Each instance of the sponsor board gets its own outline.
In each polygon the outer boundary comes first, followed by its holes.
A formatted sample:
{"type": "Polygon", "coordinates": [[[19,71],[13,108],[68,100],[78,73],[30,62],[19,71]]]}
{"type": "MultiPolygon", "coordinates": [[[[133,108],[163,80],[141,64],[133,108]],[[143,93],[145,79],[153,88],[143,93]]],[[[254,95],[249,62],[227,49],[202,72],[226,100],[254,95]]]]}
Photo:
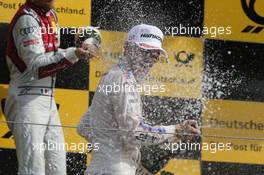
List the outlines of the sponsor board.
{"type": "MultiPolygon", "coordinates": [[[[15,145],[13,140],[13,136],[11,132],[9,130],[7,124],[3,123],[0,123],[0,147],[3,148],[15,148],[15,145]]],[[[0,121],[5,121],[5,118],[3,113],[5,101],[8,91],[8,85],[1,84],[0,87],[0,100],[1,104],[0,117],[0,121]]]]}
{"type": "Polygon", "coordinates": [[[205,35],[206,38],[242,41],[263,43],[264,33],[264,0],[236,0],[232,1],[228,0],[217,1],[213,0],[205,0],[205,10],[204,23],[206,27],[210,28],[214,27],[218,29],[217,35],[213,37],[209,34],[205,35]],[[230,28],[231,32],[225,32],[224,29],[228,27],[230,28]],[[222,29],[219,28],[222,27],[222,29]]]}
{"type": "Polygon", "coordinates": [[[176,37],[165,37],[163,47],[167,52],[169,59],[167,63],[163,58],[161,61],[154,65],[146,79],[143,83],[152,85],[156,84],[165,86],[165,92],[154,92],[150,95],[155,96],[165,96],[183,98],[197,98],[201,97],[202,86],[201,81],[202,83],[203,58],[203,41],[198,38],[176,37]]]}
{"type": "Polygon", "coordinates": [[[203,113],[203,136],[202,141],[208,143],[222,143],[227,144],[232,148],[223,150],[222,148],[218,148],[219,150],[213,153],[205,150],[202,151],[202,160],[209,161],[229,162],[240,163],[264,164],[264,132],[263,134],[264,127],[264,104],[255,102],[230,101],[226,100],[210,100],[205,103],[205,107],[203,113]]]}
{"type": "Polygon", "coordinates": [[[102,43],[101,47],[100,56],[98,59],[94,59],[90,61],[89,80],[89,91],[95,92],[101,78],[113,65],[113,64],[117,63],[117,62],[119,58],[122,54],[123,46],[126,39],[126,33],[122,32],[121,32],[100,31],[102,36],[102,43]]]}
{"type": "MultiPolygon", "coordinates": [[[[55,92],[56,103],[59,104],[59,113],[61,121],[62,126],[72,126],[76,127],[78,124],[80,119],[86,111],[88,108],[88,103],[89,99],[88,95],[88,91],[59,89],[56,89],[55,92]]],[[[80,143],[79,145],[82,150],[83,143],[87,144],[86,143],[85,139],[79,136],[76,128],[70,128],[64,127],[63,130],[64,130],[64,134],[65,142],[69,144],[74,143],[80,143]]],[[[83,151],[77,148],[76,150],[67,150],[70,151],[77,152],[81,152],[83,151]]],[[[71,148],[75,149],[74,147],[71,148]]]]}
{"type": "MultiPolygon", "coordinates": [[[[61,27],[79,27],[86,26],[90,25],[91,17],[91,0],[57,0],[54,9],[57,12],[59,20],[59,23],[61,27]]],[[[25,0],[19,0],[15,1],[11,0],[0,0],[0,12],[1,10],[0,18],[0,22],[5,23],[10,23],[17,10],[24,4],[25,0]]]]}
{"type": "Polygon", "coordinates": [[[196,160],[185,160],[171,159],[165,166],[165,167],[158,172],[157,175],[199,175],[201,174],[200,169],[200,161],[196,160]]]}
{"type": "MultiPolygon", "coordinates": [[[[149,74],[143,82],[143,86],[146,85],[153,87],[165,87],[159,89],[166,89],[161,91],[152,91],[151,94],[146,95],[159,96],[163,96],[189,98],[197,98],[201,96],[202,84],[201,86],[202,79],[203,61],[203,44],[202,40],[197,38],[175,37],[165,37],[164,42],[164,47],[168,54],[169,58],[168,62],[166,62],[165,58],[161,57],[160,61],[152,68],[149,74]]],[[[118,61],[118,57],[123,54],[122,53],[123,46],[126,38],[126,33],[116,32],[110,32],[102,31],[102,39],[103,37],[102,45],[101,58],[97,59],[93,59],[90,63],[89,80],[89,91],[95,91],[98,85],[101,78],[112,66],[112,65],[118,61]]]]}
{"type": "MultiPolygon", "coordinates": [[[[57,89],[56,88],[55,93],[56,103],[58,107],[61,123],[64,126],[77,126],[78,123],[82,115],[84,114],[88,107],[88,91],[73,90],[57,89]]],[[[64,137],[67,144],[67,152],[83,152],[83,146],[88,143],[81,137],[77,133],[76,128],[70,128],[64,127],[64,137]]],[[[0,134],[0,148],[15,148],[14,141],[12,134],[5,123],[0,123],[1,127],[0,134]]],[[[5,98],[6,98],[7,94],[8,85],[0,85],[0,97],[1,103],[2,105],[5,98]]],[[[6,121],[3,113],[3,108],[0,113],[0,121],[6,121]]]]}

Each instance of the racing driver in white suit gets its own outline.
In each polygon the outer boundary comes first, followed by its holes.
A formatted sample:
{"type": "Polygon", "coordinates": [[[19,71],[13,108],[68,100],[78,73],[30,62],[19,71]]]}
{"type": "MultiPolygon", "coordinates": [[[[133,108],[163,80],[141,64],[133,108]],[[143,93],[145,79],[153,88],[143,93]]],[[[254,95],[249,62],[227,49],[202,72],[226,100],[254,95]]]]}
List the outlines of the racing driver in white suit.
{"type": "Polygon", "coordinates": [[[147,145],[161,143],[172,137],[176,137],[176,133],[183,131],[189,133],[198,134],[199,130],[196,121],[188,120],[184,125],[180,124],[168,126],[151,126],[143,122],[142,113],[142,108],[140,96],[140,92],[132,88],[138,86],[147,74],[150,69],[158,60],[160,53],[167,54],[162,48],[163,34],[161,30],[154,26],[141,24],[133,27],[129,32],[127,40],[124,47],[124,53],[121,60],[107,74],[103,76],[93,98],[92,104],[81,120],[78,126],[78,133],[87,139],[92,144],[99,143],[99,150],[92,152],[92,157],[91,164],[87,167],[86,174],[89,175],[135,175],[140,159],[140,148],[142,144],[147,145]],[[112,91],[105,92],[110,86],[112,91]]]}
{"type": "Polygon", "coordinates": [[[53,9],[54,0],[27,0],[25,4],[20,7],[10,24],[6,54],[7,54],[7,62],[10,73],[11,80],[9,86],[9,90],[5,106],[5,114],[8,125],[14,136],[16,148],[17,157],[19,165],[18,174],[29,175],[66,175],[66,155],[65,150],[61,149],[55,150],[39,149],[38,145],[46,144],[49,142],[53,144],[60,143],[64,143],[64,138],[62,128],[48,125],[61,125],[53,95],[53,90],[55,83],[55,73],[72,65],[80,59],[86,59],[91,52],[82,48],[77,48],[59,49],[59,44],[58,23],[56,14],[53,9]]]}

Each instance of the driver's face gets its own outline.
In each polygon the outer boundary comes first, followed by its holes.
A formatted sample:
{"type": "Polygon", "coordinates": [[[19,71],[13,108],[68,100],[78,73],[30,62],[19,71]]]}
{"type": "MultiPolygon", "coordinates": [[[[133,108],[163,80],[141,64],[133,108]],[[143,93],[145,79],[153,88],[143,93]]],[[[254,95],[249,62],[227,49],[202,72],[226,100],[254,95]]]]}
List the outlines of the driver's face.
{"type": "Polygon", "coordinates": [[[139,54],[142,56],[143,60],[144,63],[149,65],[151,69],[151,66],[152,68],[154,64],[158,62],[160,54],[160,51],[158,50],[147,50],[140,48],[139,49],[139,54]]]}
{"type": "Polygon", "coordinates": [[[33,3],[38,6],[46,10],[50,10],[50,9],[54,8],[54,6],[55,0],[33,0],[33,3]]]}
{"type": "Polygon", "coordinates": [[[142,78],[147,75],[149,71],[154,65],[154,64],[158,62],[160,54],[160,51],[158,50],[149,50],[143,49],[135,45],[133,46],[131,46],[129,50],[130,50],[129,54],[130,58],[130,64],[135,74],[136,74],[142,78]]]}
{"type": "Polygon", "coordinates": [[[136,47],[134,51],[135,52],[135,56],[137,59],[141,64],[142,68],[147,69],[147,71],[154,66],[154,64],[158,62],[160,54],[160,51],[158,50],[149,50],[143,49],[139,47],[135,46],[136,47]]]}

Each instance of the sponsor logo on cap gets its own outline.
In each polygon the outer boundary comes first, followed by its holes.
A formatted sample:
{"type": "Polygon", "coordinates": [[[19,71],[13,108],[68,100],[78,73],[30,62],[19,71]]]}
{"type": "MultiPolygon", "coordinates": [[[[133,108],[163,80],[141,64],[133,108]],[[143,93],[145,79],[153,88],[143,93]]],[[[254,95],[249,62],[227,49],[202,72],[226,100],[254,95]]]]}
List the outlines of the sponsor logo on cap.
{"type": "Polygon", "coordinates": [[[153,38],[159,40],[161,42],[162,42],[162,38],[158,36],[153,34],[143,33],[142,33],[140,37],[149,38],[153,38]]]}

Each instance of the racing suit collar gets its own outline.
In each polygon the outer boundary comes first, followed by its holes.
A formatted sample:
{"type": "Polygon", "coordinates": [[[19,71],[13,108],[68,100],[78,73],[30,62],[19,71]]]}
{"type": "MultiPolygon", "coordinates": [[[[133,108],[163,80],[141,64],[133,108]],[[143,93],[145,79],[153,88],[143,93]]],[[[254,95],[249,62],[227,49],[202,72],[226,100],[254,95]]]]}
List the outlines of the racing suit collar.
{"type": "Polygon", "coordinates": [[[25,6],[30,8],[34,10],[37,14],[41,16],[44,16],[49,15],[47,14],[51,11],[50,10],[46,10],[37,6],[33,3],[29,1],[25,3],[25,6]]]}
{"type": "Polygon", "coordinates": [[[129,72],[133,72],[132,69],[128,63],[125,57],[123,58],[121,58],[118,63],[118,66],[123,70],[129,72]]]}

